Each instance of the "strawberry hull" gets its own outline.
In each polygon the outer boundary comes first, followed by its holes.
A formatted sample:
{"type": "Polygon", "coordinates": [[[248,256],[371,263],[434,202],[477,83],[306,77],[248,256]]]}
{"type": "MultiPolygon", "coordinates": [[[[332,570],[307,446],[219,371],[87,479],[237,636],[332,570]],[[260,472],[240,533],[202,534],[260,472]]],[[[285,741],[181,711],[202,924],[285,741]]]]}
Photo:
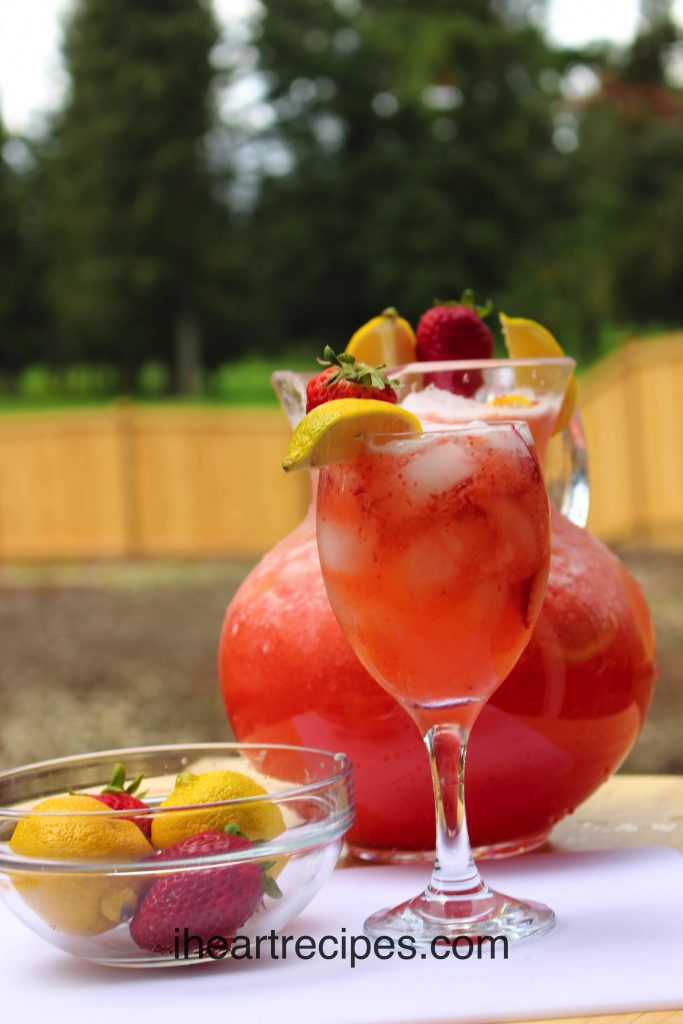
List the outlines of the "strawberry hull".
{"type": "MultiPolygon", "coordinates": [[[[148,805],[132,795],[125,793],[103,793],[101,794],[94,794],[94,798],[114,810],[133,810],[148,809],[148,805]]],[[[132,822],[140,829],[148,840],[151,836],[151,818],[141,816],[137,815],[124,819],[132,822]]]]}

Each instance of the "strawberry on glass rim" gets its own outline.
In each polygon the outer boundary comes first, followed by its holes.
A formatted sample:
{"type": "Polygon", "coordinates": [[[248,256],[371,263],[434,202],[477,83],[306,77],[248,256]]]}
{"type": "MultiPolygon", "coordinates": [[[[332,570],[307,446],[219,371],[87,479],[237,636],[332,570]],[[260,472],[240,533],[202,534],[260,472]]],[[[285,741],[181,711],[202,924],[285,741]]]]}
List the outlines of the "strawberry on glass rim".
{"type": "Polygon", "coordinates": [[[334,400],[354,398],[371,399],[397,404],[397,395],[392,386],[394,382],[388,379],[383,372],[386,366],[370,366],[357,360],[352,354],[345,352],[337,355],[329,345],[324,348],[323,358],[316,361],[326,368],[309,382],[306,388],[306,414],[321,404],[334,400]]]}

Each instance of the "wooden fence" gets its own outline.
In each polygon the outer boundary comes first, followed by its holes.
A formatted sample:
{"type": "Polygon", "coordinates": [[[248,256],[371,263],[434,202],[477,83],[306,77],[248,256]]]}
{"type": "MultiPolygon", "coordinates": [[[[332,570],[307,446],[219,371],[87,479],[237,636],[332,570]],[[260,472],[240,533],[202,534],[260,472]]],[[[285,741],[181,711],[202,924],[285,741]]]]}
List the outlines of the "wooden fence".
{"type": "Polygon", "coordinates": [[[632,542],[661,547],[683,548],[683,331],[646,340],[629,342],[579,379],[579,406],[588,442],[591,503],[589,527],[606,542],[632,542]]]}
{"type": "Polygon", "coordinates": [[[103,411],[5,416],[0,421],[0,560],[160,556],[198,556],[226,553],[253,554],[266,550],[300,520],[307,504],[307,474],[286,476],[279,467],[290,434],[283,416],[276,410],[146,410],[129,405],[103,411]]]}
{"type": "MultiPolygon", "coordinates": [[[[107,410],[4,415],[0,419],[0,561],[103,558],[108,557],[202,556],[258,553],[267,549],[299,521],[307,504],[307,474],[284,475],[279,467],[289,433],[285,419],[277,410],[149,409],[123,404],[107,410]]],[[[588,439],[591,483],[591,529],[608,542],[631,541],[683,548],[683,334],[629,344],[580,378],[580,408],[588,439]]]]}

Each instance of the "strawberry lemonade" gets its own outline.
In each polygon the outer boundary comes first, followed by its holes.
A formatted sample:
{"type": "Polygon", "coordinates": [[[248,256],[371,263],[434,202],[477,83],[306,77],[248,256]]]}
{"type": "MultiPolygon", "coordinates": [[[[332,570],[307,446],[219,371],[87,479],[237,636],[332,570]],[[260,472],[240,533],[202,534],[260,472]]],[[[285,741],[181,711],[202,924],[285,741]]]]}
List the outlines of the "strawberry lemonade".
{"type": "Polygon", "coordinates": [[[557,423],[575,364],[570,358],[556,358],[532,365],[523,360],[494,360],[463,363],[464,368],[453,370],[454,363],[430,364],[428,372],[423,364],[411,364],[395,371],[395,384],[401,406],[414,413],[428,430],[441,430],[476,419],[488,422],[520,420],[528,424],[542,463],[551,437],[557,430],[557,423]],[[467,381],[476,375],[479,383],[476,393],[462,394],[467,381]]]}
{"type": "MultiPolygon", "coordinates": [[[[317,497],[317,540],[322,573],[333,610],[352,648],[372,676],[405,707],[422,732],[431,763],[437,811],[436,856],[428,889],[400,906],[375,913],[364,923],[368,935],[412,935],[419,943],[444,942],[461,935],[524,937],[542,934],[554,925],[554,913],[544,905],[518,901],[491,890],[479,875],[471,854],[464,812],[464,766],[468,736],[479,711],[508,674],[526,646],[541,607],[548,577],[550,553],[549,502],[531,433],[525,424],[476,422],[446,431],[353,435],[349,406],[342,400],[328,406],[338,432],[315,449],[322,465],[317,497]]],[[[380,402],[374,404],[376,421],[398,415],[380,402]]],[[[302,444],[292,444],[299,465],[305,454],[302,444]]]]}
{"type": "Polygon", "coordinates": [[[456,431],[405,438],[369,440],[361,453],[349,462],[329,466],[323,472],[318,494],[318,542],[321,565],[332,606],[351,642],[366,667],[426,724],[453,716],[456,709],[484,701],[507,675],[526,643],[540,608],[546,583],[550,545],[548,505],[544,484],[527,427],[478,423],[456,431]]]}

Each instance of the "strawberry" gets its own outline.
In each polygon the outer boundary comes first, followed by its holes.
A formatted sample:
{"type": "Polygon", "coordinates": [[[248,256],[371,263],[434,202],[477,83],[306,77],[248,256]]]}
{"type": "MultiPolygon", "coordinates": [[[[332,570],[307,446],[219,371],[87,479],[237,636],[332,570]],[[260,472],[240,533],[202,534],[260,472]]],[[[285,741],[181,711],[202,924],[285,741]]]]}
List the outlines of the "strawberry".
{"type": "MultiPolygon", "coordinates": [[[[159,876],[150,884],[138,906],[130,925],[131,936],[139,947],[160,953],[173,953],[178,935],[198,936],[204,951],[212,936],[222,936],[230,944],[237,931],[256,911],[266,890],[272,895],[280,895],[273,880],[265,873],[267,865],[244,863],[225,866],[213,866],[203,870],[192,870],[159,876]]],[[[171,846],[147,859],[160,862],[230,853],[253,848],[253,842],[234,830],[230,832],[205,831],[171,846]]]]}
{"type": "Polygon", "coordinates": [[[382,373],[384,366],[373,367],[357,362],[354,356],[344,353],[337,356],[329,345],[324,348],[324,358],[316,361],[327,368],[308,382],[306,390],[307,400],[306,409],[307,413],[319,405],[335,399],[348,398],[374,399],[397,404],[397,395],[392,386],[392,382],[382,373]]]}
{"type": "MultiPolygon", "coordinates": [[[[436,300],[435,305],[422,316],[417,327],[416,352],[419,361],[465,360],[488,359],[493,355],[494,337],[482,319],[492,310],[490,301],[483,307],[475,307],[472,293],[468,288],[459,302],[443,302],[436,300]]],[[[431,382],[443,389],[468,397],[474,394],[482,384],[482,373],[477,370],[464,371],[440,371],[430,375],[431,382]]]]}
{"type": "MultiPolygon", "coordinates": [[[[139,798],[133,795],[138,788],[143,778],[142,774],[137,775],[129,785],[125,787],[125,767],[121,764],[116,764],[110,783],[103,789],[101,794],[95,794],[94,798],[114,810],[147,809],[148,805],[139,798]]],[[[128,819],[138,826],[148,840],[151,836],[152,818],[136,815],[128,819]]]]}

